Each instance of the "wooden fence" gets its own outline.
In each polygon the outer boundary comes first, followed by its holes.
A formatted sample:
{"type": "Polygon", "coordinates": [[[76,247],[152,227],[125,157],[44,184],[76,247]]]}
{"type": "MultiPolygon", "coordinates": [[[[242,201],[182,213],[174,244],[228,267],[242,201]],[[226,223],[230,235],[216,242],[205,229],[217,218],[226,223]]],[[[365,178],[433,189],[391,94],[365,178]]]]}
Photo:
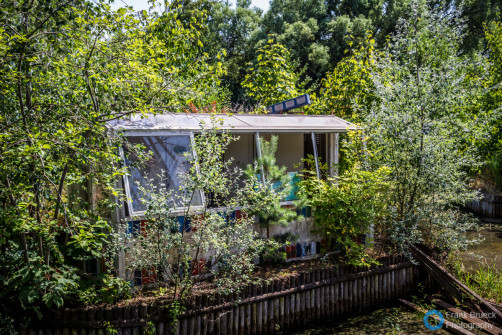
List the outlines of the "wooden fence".
{"type": "Polygon", "coordinates": [[[484,217],[491,218],[495,218],[502,219],[502,195],[486,194],[481,200],[477,201],[472,201],[465,206],[477,214],[484,217]]]}
{"type": "Polygon", "coordinates": [[[99,309],[68,309],[54,313],[46,320],[33,329],[24,331],[25,334],[48,335],[56,334],[106,335],[105,322],[118,330],[118,334],[133,335],[146,333],[148,328],[153,329],[155,334],[220,334],[224,335],[249,334],[271,334],[281,331],[294,330],[313,323],[361,313],[417,292],[417,285],[420,281],[427,288],[431,287],[432,281],[415,266],[401,257],[387,257],[380,259],[381,265],[368,268],[359,268],[350,266],[308,271],[282,278],[272,280],[262,285],[253,284],[245,286],[239,294],[207,296],[196,296],[192,307],[185,312],[177,323],[176,332],[172,330],[169,311],[161,301],[155,303],[99,309]]]}

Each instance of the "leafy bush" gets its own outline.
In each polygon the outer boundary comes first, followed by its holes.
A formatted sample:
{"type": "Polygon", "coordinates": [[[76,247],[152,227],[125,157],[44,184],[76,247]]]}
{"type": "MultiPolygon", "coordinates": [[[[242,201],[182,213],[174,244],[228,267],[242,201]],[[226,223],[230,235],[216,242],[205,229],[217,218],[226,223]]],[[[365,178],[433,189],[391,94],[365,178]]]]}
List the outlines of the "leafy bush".
{"type": "Polygon", "coordinates": [[[13,291],[19,291],[19,300],[24,308],[35,305],[45,305],[48,307],[61,307],[63,304],[63,297],[71,294],[78,286],[79,278],[76,273],[76,269],[65,265],[56,268],[42,264],[26,265],[14,273],[8,281],[7,286],[13,291]]]}
{"type": "Polygon", "coordinates": [[[387,48],[376,60],[376,69],[372,75],[378,100],[364,118],[368,138],[369,162],[372,169],[389,168],[389,178],[392,182],[389,195],[388,235],[398,250],[405,252],[410,243],[422,242],[433,248],[444,250],[457,250],[469,244],[463,233],[474,225],[473,219],[459,210],[467,202],[477,198],[476,191],[467,189],[468,172],[481,164],[475,143],[487,135],[484,128],[485,116],[482,110],[478,110],[477,102],[482,86],[479,77],[471,75],[471,61],[459,56],[464,23],[452,12],[445,15],[417,2],[412,2],[410,18],[400,21],[396,34],[391,37],[387,48]]]}
{"type": "MultiPolygon", "coordinates": [[[[0,313],[16,319],[30,315],[30,311],[61,306],[67,298],[72,298],[79,285],[79,261],[107,256],[105,250],[112,224],[109,218],[116,204],[111,199],[122,195],[116,183],[125,173],[118,150],[121,136],[112,136],[106,123],[134,112],[145,113],[171,106],[185,106],[190,102],[203,105],[225,101],[225,90],[219,86],[219,77],[224,71],[220,62],[214,62],[201,52],[200,30],[204,15],[198,9],[191,12],[201,20],[193,18],[189,27],[184,26],[178,18],[179,10],[150,12],[148,19],[139,18],[131,8],[112,11],[107,1],[81,1],[49,0],[21,4],[17,1],[2,2],[0,36],[0,95],[2,102],[0,121],[0,232],[0,313]]],[[[116,296],[123,290],[107,279],[105,295],[116,296]]]]}
{"type": "MultiPolygon", "coordinates": [[[[347,251],[347,260],[350,264],[359,265],[369,265],[374,261],[365,251],[365,245],[358,243],[358,239],[361,235],[370,236],[372,225],[380,220],[385,216],[387,207],[386,195],[389,185],[386,179],[389,173],[388,168],[382,168],[372,172],[362,169],[359,164],[355,164],[339,176],[326,178],[326,180],[318,179],[315,171],[305,170],[305,178],[300,184],[302,193],[308,197],[309,204],[312,208],[316,231],[327,239],[334,238],[337,244],[344,247],[347,251]]],[[[307,166],[312,166],[313,162],[307,162],[307,166]]]]}
{"type": "Polygon", "coordinates": [[[229,143],[237,139],[228,132],[218,130],[222,121],[215,116],[210,126],[202,125],[201,135],[194,138],[193,149],[198,160],[186,153],[188,160],[192,162],[186,172],[179,174],[181,189],[167,190],[162,184],[156,185],[149,182],[147,187],[142,187],[144,194],[149,194],[149,199],[142,199],[147,205],[142,231],[138,236],[117,234],[117,246],[125,247],[129,263],[128,270],[143,269],[154,273],[159,284],[172,287],[171,296],[181,311],[194,286],[211,274],[218,289],[226,292],[240,289],[249,279],[254,266],[254,261],[265,248],[277,248],[277,245],[258,238],[253,226],[255,219],[251,213],[256,191],[254,183],[245,181],[242,170],[231,168],[232,161],[221,159],[229,143]],[[212,195],[213,205],[219,208],[218,212],[209,208],[210,204],[206,201],[202,207],[194,209],[192,199],[199,192],[212,195]],[[183,216],[180,216],[181,222],[171,213],[176,209],[183,208],[183,216]],[[241,213],[237,217],[236,209],[241,213]]]}
{"type": "Polygon", "coordinates": [[[100,274],[97,281],[90,281],[82,283],[80,288],[77,293],[77,295],[80,301],[86,304],[97,304],[102,302],[112,304],[117,302],[118,300],[128,298],[131,293],[130,283],[109,273],[100,274]]]}
{"type": "Polygon", "coordinates": [[[282,266],[286,264],[287,255],[285,251],[280,248],[275,248],[271,249],[266,249],[261,255],[262,264],[269,265],[276,267],[278,266],[282,266]]]}
{"type": "Polygon", "coordinates": [[[254,64],[250,63],[245,77],[241,84],[242,87],[246,89],[248,96],[252,98],[259,103],[266,106],[297,96],[300,89],[298,86],[300,75],[293,64],[290,59],[290,53],[284,45],[276,42],[274,35],[269,35],[267,44],[258,49],[256,59],[254,64]]]}

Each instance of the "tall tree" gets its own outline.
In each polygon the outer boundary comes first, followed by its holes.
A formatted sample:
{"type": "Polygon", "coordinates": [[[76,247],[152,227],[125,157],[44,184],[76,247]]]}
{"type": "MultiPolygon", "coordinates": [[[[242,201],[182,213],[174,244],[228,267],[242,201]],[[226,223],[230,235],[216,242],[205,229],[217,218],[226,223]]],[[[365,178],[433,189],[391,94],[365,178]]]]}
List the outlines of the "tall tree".
{"type": "Polygon", "coordinates": [[[29,309],[35,306],[61,306],[64,298],[76,293],[80,283],[78,261],[106,255],[106,245],[111,227],[109,212],[113,205],[109,200],[111,195],[120,196],[115,189],[116,178],[125,172],[121,166],[117,150],[120,138],[110,136],[105,122],[134,112],[143,113],[185,105],[191,101],[197,104],[208,104],[222,96],[218,85],[222,67],[207,64],[198,44],[198,32],[183,26],[177,18],[179,13],[175,10],[141,18],[125,8],[114,13],[106,3],[75,0],[54,0],[38,2],[3,1],[0,16],[0,98],[2,102],[0,117],[0,220],[3,224],[0,236],[2,255],[0,262],[1,322],[6,322],[13,316],[23,318],[27,314],[16,309],[29,309]]]}
{"type": "Polygon", "coordinates": [[[274,36],[270,35],[267,45],[258,49],[255,62],[248,65],[248,71],[242,85],[247,91],[248,96],[260,104],[267,106],[294,97],[298,94],[299,76],[295,68],[290,59],[290,55],[287,49],[281,44],[274,41],[274,36]]]}
{"type": "Polygon", "coordinates": [[[475,0],[459,1],[455,1],[455,6],[461,10],[462,16],[467,22],[465,35],[463,39],[463,48],[464,52],[484,50],[486,47],[488,42],[485,38],[484,30],[484,25],[496,20],[498,15],[502,14],[502,2],[495,0],[475,0]]]}
{"type": "Polygon", "coordinates": [[[204,49],[209,55],[214,55],[224,50],[225,54],[222,60],[228,72],[223,76],[223,80],[228,87],[232,94],[231,101],[242,101],[246,99],[243,89],[240,84],[243,80],[246,73],[246,69],[245,65],[253,60],[253,56],[256,49],[255,43],[251,42],[254,36],[260,29],[262,17],[262,11],[255,7],[251,7],[251,0],[238,0],[234,9],[230,3],[223,1],[218,1],[213,3],[209,14],[207,26],[208,33],[204,40],[204,49]]]}
{"type": "Polygon", "coordinates": [[[485,171],[488,175],[483,177],[486,179],[491,179],[491,184],[502,191],[502,22],[500,20],[491,22],[485,25],[489,54],[488,59],[488,72],[487,79],[485,83],[486,91],[483,97],[480,108],[485,110],[490,114],[489,122],[486,123],[486,127],[491,136],[485,141],[480,144],[483,157],[486,157],[487,162],[485,171]]]}
{"type": "Polygon", "coordinates": [[[411,19],[401,21],[397,35],[392,37],[385,56],[378,60],[378,70],[373,73],[378,100],[365,119],[372,142],[375,166],[387,166],[391,168],[391,177],[395,186],[392,192],[392,202],[395,209],[394,226],[391,235],[400,247],[407,243],[420,241],[443,250],[459,248],[466,245],[463,231],[469,227],[469,220],[457,209],[476,196],[476,192],[467,188],[468,169],[478,164],[476,150],[471,140],[481,137],[483,114],[478,114],[476,118],[469,114],[472,105],[479,95],[480,82],[467,76],[470,60],[459,56],[463,25],[453,14],[445,15],[415,1],[411,7],[411,19]]]}
{"type": "MultiPolygon", "coordinates": [[[[334,114],[355,122],[360,122],[372,105],[373,101],[377,99],[375,95],[372,73],[376,68],[375,64],[376,54],[378,53],[375,49],[375,41],[370,34],[366,40],[353,47],[349,54],[337,64],[334,70],[328,73],[322,81],[319,96],[314,102],[311,108],[314,112],[321,114],[334,114]]],[[[352,41],[348,44],[352,47],[352,41]]]]}

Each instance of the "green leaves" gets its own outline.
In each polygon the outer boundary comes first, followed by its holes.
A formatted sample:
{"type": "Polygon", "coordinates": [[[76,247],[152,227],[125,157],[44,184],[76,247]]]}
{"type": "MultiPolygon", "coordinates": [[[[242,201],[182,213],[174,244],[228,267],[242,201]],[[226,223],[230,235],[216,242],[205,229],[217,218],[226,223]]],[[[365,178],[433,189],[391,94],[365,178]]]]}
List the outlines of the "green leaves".
{"type": "Polygon", "coordinates": [[[375,41],[372,37],[371,33],[367,33],[366,39],[357,46],[351,50],[351,54],[342,59],[336,66],[334,70],[323,79],[318,99],[314,103],[310,110],[316,113],[323,114],[335,114],[355,122],[360,122],[362,117],[367,113],[370,106],[377,98],[374,92],[374,87],[372,77],[372,72],[375,71],[375,58],[378,53],[375,50],[375,41]]]}
{"type": "Polygon", "coordinates": [[[78,286],[77,282],[79,277],[76,274],[76,270],[67,266],[63,266],[55,268],[39,264],[34,264],[29,266],[25,266],[16,272],[12,274],[12,278],[7,283],[12,291],[19,291],[19,299],[25,307],[42,302],[49,307],[61,307],[64,301],[63,297],[73,292],[78,286]]]}
{"type": "Polygon", "coordinates": [[[474,111],[472,103],[480,93],[479,81],[474,77],[466,79],[470,70],[468,61],[459,55],[462,25],[454,15],[445,16],[437,12],[430,12],[415,4],[413,15],[409,20],[403,21],[396,35],[391,38],[388,49],[376,59],[376,69],[371,73],[377,99],[364,119],[368,132],[371,155],[370,166],[390,168],[393,185],[390,195],[393,213],[389,219],[389,236],[398,248],[405,250],[408,243],[422,242],[442,250],[455,250],[467,244],[462,232],[471,226],[472,220],[459,212],[459,207],[476,197],[476,191],[467,189],[467,171],[480,164],[473,141],[485,136],[482,125],[484,117],[482,112],[474,111]]]}
{"type": "Polygon", "coordinates": [[[279,138],[275,135],[268,141],[260,138],[261,153],[261,157],[256,160],[253,165],[248,165],[245,173],[248,179],[248,183],[252,184],[255,191],[249,194],[250,207],[249,210],[250,214],[259,216],[259,221],[262,226],[267,228],[267,238],[270,238],[269,233],[270,225],[279,225],[286,226],[294,220],[299,218],[295,210],[281,206],[281,202],[290,194],[293,188],[292,183],[292,177],[286,173],[287,167],[276,165],[276,154],[279,138]],[[264,176],[260,176],[263,172],[264,176]]]}
{"type": "Polygon", "coordinates": [[[486,180],[491,184],[499,189],[502,189],[502,115],[499,108],[502,104],[502,89],[501,85],[502,81],[502,23],[499,16],[498,20],[489,23],[485,25],[485,33],[488,44],[489,51],[488,64],[488,74],[484,84],[486,88],[485,94],[479,99],[481,104],[478,108],[486,110],[489,114],[485,127],[491,136],[487,138],[479,144],[483,156],[486,157],[487,163],[480,177],[486,180]]]}
{"type": "Polygon", "coordinates": [[[252,184],[246,183],[239,168],[232,167],[232,159],[224,159],[229,144],[238,139],[228,132],[219,130],[223,122],[216,116],[212,117],[211,125],[201,124],[202,131],[194,137],[192,149],[197,157],[193,157],[191,151],[185,151],[188,165],[177,176],[181,182],[178,188],[167,190],[163,180],[153,183],[146,175],[141,192],[148,195],[145,217],[146,221],[141,223],[141,234],[129,234],[124,237],[121,232],[126,228],[121,225],[115,244],[126,248],[129,270],[140,269],[156,274],[158,282],[170,285],[173,300],[181,305],[185,304],[192,288],[208,274],[212,274],[218,287],[226,292],[240,289],[250,278],[249,274],[253,268],[255,259],[263,249],[264,243],[253,229],[254,217],[249,214],[249,199],[253,197],[255,191],[252,184]],[[206,202],[194,204],[193,199],[203,193],[206,202]],[[242,215],[236,214],[237,209],[242,215]]]}
{"type": "Polygon", "coordinates": [[[210,64],[209,56],[203,52],[200,29],[205,14],[196,8],[191,12],[199,19],[189,24],[180,19],[183,9],[150,13],[141,19],[128,7],[113,13],[105,1],[78,1],[69,3],[63,0],[37,1],[21,6],[15,1],[7,0],[0,15],[0,96],[2,108],[0,114],[0,219],[4,224],[0,238],[2,248],[0,292],[10,292],[1,298],[12,302],[21,293],[22,308],[47,305],[60,305],[69,297],[75,297],[73,289],[80,280],[74,275],[79,261],[95,258],[112,260],[109,246],[111,230],[110,212],[122,201],[122,191],[116,189],[116,182],[125,172],[118,154],[121,138],[107,129],[106,121],[133,113],[149,113],[166,110],[179,111],[190,102],[203,106],[226,101],[226,90],[220,86],[220,77],[225,72],[223,63],[210,64]],[[25,275],[22,269],[31,269],[25,275]]]}
{"type": "Polygon", "coordinates": [[[248,72],[241,86],[247,89],[247,94],[262,105],[267,106],[299,95],[299,75],[292,64],[289,57],[289,53],[283,45],[278,43],[274,43],[274,39],[270,39],[268,43],[257,51],[257,55],[255,64],[249,64],[248,72]]]}
{"type": "MultiPolygon", "coordinates": [[[[309,199],[308,202],[312,209],[314,219],[315,231],[326,238],[334,238],[337,244],[344,247],[347,252],[347,262],[357,266],[370,266],[374,261],[366,252],[366,246],[357,243],[359,237],[364,234],[368,239],[371,234],[371,226],[375,225],[388,215],[388,192],[391,185],[388,180],[390,170],[384,167],[371,171],[367,171],[362,168],[361,162],[351,157],[350,162],[350,168],[346,169],[340,176],[323,180],[317,179],[315,171],[306,170],[304,179],[300,184],[302,194],[309,199]]],[[[345,151],[356,149],[354,143],[345,143],[345,151]]],[[[315,166],[313,161],[307,160],[307,166],[315,166]]]]}

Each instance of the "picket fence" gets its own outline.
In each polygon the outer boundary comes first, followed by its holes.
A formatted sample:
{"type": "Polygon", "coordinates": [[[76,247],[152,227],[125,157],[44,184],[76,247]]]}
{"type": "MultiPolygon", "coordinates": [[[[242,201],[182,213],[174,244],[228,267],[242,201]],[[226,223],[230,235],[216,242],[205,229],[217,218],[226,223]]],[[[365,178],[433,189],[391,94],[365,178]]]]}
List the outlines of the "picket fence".
{"type": "Polygon", "coordinates": [[[211,334],[231,335],[244,334],[270,334],[295,330],[316,322],[322,322],[365,312],[390,303],[397,299],[417,293],[417,286],[420,281],[429,290],[432,286],[432,280],[409,261],[400,256],[393,256],[380,259],[381,265],[361,268],[350,266],[341,266],[334,268],[308,271],[278,279],[274,279],[264,284],[251,284],[246,286],[237,294],[207,296],[205,295],[196,296],[191,307],[186,310],[173,329],[169,311],[164,302],[160,301],[148,304],[103,308],[70,309],[54,312],[31,329],[22,332],[29,335],[105,335],[112,328],[122,335],[138,335],[153,331],[154,334],[198,335],[211,334]]]}

